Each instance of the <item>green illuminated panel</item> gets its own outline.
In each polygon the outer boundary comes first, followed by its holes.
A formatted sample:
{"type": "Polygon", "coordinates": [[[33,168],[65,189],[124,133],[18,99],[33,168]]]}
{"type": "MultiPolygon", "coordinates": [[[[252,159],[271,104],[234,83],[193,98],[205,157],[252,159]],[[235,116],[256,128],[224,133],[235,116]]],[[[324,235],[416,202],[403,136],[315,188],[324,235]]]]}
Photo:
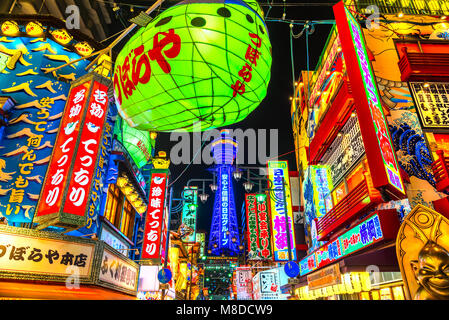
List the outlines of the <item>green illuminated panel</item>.
{"type": "Polygon", "coordinates": [[[241,121],[259,105],[266,95],[272,62],[270,41],[264,21],[256,12],[262,13],[255,0],[246,4],[237,0],[234,3],[221,2],[199,3],[186,1],[167,9],[144,28],[140,29],[123,48],[116,60],[114,79],[114,89],[121,116],[133,127],[143,130],[160,131],[168,131],[193,130],[194,123],[201,121],[201,130],[225,126],[241,121]]]}

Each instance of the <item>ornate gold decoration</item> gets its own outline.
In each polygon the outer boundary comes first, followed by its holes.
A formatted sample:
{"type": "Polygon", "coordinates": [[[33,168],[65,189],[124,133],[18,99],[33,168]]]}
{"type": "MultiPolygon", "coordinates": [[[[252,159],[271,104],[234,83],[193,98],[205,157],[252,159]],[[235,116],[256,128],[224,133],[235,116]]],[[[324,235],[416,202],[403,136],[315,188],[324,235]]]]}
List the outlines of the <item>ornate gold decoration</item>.
{"type": "Polygon", "coordinates": [[[170,160],[168,158],[167,160],[166,152],[162,151],[159,151],[157,156],[152,159],[152,163],[155,169],[168,169],[170,164],[170,160]]]}
{"type": "Polygon", "coordinates": [[[31,36],[35,37],[43,35],[44,31],[44,30],[41,23],[37,21],[32,21],[28,23],[25,28],[26,32],[29,36],[31,36]]]}
{"type": "Polygon", "coordinates": [[[74,46],[75,49],[78,54],[84,57],[90,55],[94,50],[94,49],[88,42],[84,41],[76,44],[74,46]]]}
{"type": "Polygon", "coordinates": [[[58,30],[50,31],[50,33],[55,41],[63,45],[67,45],[73,38],[65,29],[56,29],[58,30]]]}
{"type": "Polygon", "coordinates": [[[417,205],[407,216],[404,220],[399,230],[396,242],[396,250],[398,261],[404,282],[406,290],[407,299],[422,300],[449,300],[449,220],[437,212],[429,208],[422,205],[417,205]]]}
{"type": "Polygon", "coordinates": [[[1,26],[1,30],[4,35],[10,36],[14,36],[18,34],[19,32],[19,27],[17,23],[17,22],[9,20],[4,22],[3,23],[1,26]]]}

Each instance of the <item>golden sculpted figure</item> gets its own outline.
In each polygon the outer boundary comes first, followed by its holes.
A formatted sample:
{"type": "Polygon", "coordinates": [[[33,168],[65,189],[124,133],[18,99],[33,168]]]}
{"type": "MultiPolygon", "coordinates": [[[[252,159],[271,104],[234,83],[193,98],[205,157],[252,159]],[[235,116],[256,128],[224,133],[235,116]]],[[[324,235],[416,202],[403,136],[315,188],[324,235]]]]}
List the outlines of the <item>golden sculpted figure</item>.
{"type": "Polygon", "coordinates": [[[422,205],[417,205],[404,220],[399,230],[396,245],[396,250],[399,264],[404,282],[408,299],[421,300],[449,300],[449,220],[437,212],[422,205]]]}
{"type": "Polygon", "coordinates": [[[152,159],[152,163],[155,169],[168,169],[170,164],[170,159],[167,158],[166,152],[162,151],[159,151],[157,156],[156,156],[152,159]]]}

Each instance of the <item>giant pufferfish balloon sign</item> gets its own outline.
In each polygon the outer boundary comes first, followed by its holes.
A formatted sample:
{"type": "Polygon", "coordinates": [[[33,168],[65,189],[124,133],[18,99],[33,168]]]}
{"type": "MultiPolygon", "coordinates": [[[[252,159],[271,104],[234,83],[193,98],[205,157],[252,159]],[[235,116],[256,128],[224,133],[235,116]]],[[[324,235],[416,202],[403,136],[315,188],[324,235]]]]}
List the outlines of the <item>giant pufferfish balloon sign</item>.
{"type": "Polygon", "coordinates": [[[133,36],[123,48],[117,57],[114,72],[114,92],[120,115],[135,129],[167,132],[174,131],[201,131],[230,125],[246,118],[265,98],[271,74],[271,46],[267,29],[260,7],[256,1],[226,0],[187,0],[167,9],[133,36]]]}

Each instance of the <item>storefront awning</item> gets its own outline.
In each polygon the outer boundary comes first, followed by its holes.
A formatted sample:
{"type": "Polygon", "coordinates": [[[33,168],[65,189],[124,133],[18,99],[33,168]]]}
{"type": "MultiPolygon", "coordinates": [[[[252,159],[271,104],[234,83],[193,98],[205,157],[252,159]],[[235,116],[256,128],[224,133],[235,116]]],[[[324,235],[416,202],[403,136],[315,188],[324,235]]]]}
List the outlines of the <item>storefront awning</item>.
{"type": "Polygon", "coordinates": [[[8,281],[2,280],[0,283],[0,299],[19,299],[32,300],[36,299],[41,300],[136,300],[136,295],[130,295],[92,285],[80,285],[78,290],[72,286],[72,290],[63,284],[34,283],[28,282],[8,281]]]}

